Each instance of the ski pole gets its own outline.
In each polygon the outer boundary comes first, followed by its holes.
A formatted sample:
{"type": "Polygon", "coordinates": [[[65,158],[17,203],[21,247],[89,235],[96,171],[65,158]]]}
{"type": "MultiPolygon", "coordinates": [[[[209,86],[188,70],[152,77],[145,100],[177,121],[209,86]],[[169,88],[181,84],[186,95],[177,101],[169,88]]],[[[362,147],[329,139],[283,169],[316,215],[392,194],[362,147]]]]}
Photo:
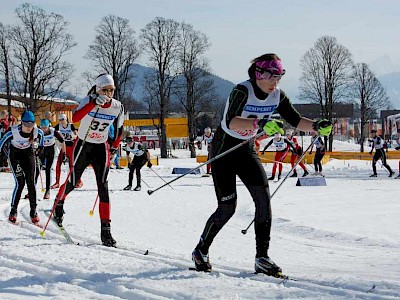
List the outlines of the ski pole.
{"type": "Polygon", "coordinates": [[[41,170],[42,166],[38,157],[36,157],[37,163],[37,165],[39,170],[38,170],[41,183],[41,192],[44,193],[45,191],[43,183],[43,180],[41,170]]]}
{"type": "Polygon", "coordinates": [[[149,169],[160,178],[164,183],[168,184],[168,186],[172,187],[170,188],[173,189],[173,187],[166,182],[162,177],[151,168],[149,169]]]}
{"type": "Polygon", "coordinates": [[[146,186],[150,188],[150,186],[142,179],[140,180],[144,183],[146,184],[144,185],[148,185],[146,186]]]}
{"type": "Polygon", "coordinates": [[[99,198],[99,194],[98,193],[94,203],[92,210],[89,211],[89,215],[92,217],[94,214],[94,210],[96,206],[97,202],[99,198]]]}
{"type": "MultiPolygon", "coordinates": [[[[384,167],[382,162],[380,161],[379,160],[381,167],[382,169],[384,167]]],[[[386,173],[390,174],[390,173],[386,168],[385,166],[384,171],[385,169],[386,173]]]]}
{"type": "Polygon", "coordinates": [[[54,211],[59,201],[63,198],[65,193],[66,185],[74,169],[76,163],[80,155],[82,150],[90,131],[92,125],[96,117],[100,107],[98,106],[97,105],[97,109],[93,116],[93,117],[85,135],[81,145],[77,154],[64,183],[62,186],[63,188],[62,192],[60,197],[57,197],[55,203],[54,203],[48,219],[43,229],[40,233],[41,236],[44,236],[49,223],[54,213],[54,211]]]}
{"type": "Polygon", "coordinates": [[[226,155],[231,152],[248,143],[266,134],[263,130],[261,132],[254,136],[233,147],[218,155],[212,158],[196,167],[191,169],[185,173],[164,184],[153,190],[149,190],[146,192],[150,195],[156,191],[183,177],[202,167],[203,166],[208,164],[226,155]]]}
{"type": "MultiPolygon", "coordinates": [[[[299,158],[291,169],[286,175],[285,177],[279,185],[275,190],[271,196],[270,199],[271,200],[289,176],[297,166],[302,160],[308,151],[314,144],[317,140],[316,138],[308,147],[299,158]]],[[[253,219],[246,229],[241,230],[241,233],[245,235],[252,224],[254,223],[255,219],[253,219]]]]}

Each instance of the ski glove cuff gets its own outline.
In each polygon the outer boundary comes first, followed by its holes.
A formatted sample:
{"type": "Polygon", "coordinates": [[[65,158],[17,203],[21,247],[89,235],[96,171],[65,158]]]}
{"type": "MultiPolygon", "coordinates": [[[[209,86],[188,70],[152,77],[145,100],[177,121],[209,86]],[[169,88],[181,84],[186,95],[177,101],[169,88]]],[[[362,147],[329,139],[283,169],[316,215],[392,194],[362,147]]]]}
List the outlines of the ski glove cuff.
{"type": "Polygon", "coordinates": [[[260,129],[264,131],[268,136],[272,136],[277,133],[284,134],[283,125],[283,121],[279,120],[274,120],[260,119],[258,123],[260,129]]]}
{"type": "Polygon", "coordinates": [[[332,130],[332,123],[328,120],[324,119],[320,119],[313,122],[313,129],[318,132],[321,136],[329,136],[332,130]]]}

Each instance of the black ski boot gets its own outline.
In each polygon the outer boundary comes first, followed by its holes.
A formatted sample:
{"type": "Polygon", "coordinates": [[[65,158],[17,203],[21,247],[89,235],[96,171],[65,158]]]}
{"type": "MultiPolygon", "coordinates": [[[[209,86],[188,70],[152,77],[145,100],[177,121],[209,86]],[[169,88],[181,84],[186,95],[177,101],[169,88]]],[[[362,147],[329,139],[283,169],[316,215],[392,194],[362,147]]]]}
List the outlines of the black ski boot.
{"type": "Polygon", "coordinates": [[[302,176],[303,177],[305,177],[310,174],[309,173],[307,170],[305,170],[302,176]]]}
{"type": "Polygon", "coordinates": [[[293,172],[292,176],[291,174],[290,177],[297,177],[297,172],[293,172]]]}
{"type": "Polygon", "coordinates": [[[135,191],[140,191],[141,190],[141,186],[139,185],[135,187],[134,190],[135,191]]]}
{"type": "Polygon", "coordinates": [[[123,190],[131,190],[132,186],[131,185],[127,185],[123,190]]]}
{"type": "Polygon", "coordinates": [[[281,178],[281,173],[278,174],[278,180],[277,178],[278,182],[281,178]]]}
{"type": "Polygon", "coordinates": [[[53,217],[55,221],[59,227],[60,227],[64,226],[62,225],[64,212],[63,207],[63,202],[60,201],[58,202],[53,214],[53,217]]]}
{"type": "Polygon", "coordinates": [[[390,173],[388,177],[393,177],[393,176],[395,173],[396,172],[390,171],[390,173]]]}
{"type": "Polygon", "coordinates": [[[273,176],[269,177],[268,180],[274,180],[275,178],[274,174],[273,176]]]}
{"type": "Polygon", "coordinates": [[[377,177],[377,174],[373,174],[368,177],[377,177]]]}
{"type": "Polygon", "coordinates": [[[111,234],[109,221],[103,222],[102,220],[101,222],[101,239],[104,246],[110,247],[114,247],[116,246],[116,242],[113,238],[111,234]]]}
{"type": "Polygon", "coordinates": [[[15,224],[17,219],[17,209],[13,207],[12,207],[10,212],[8,220],[10,220],[8,221],[15,224]]]}
{"type": "Polygon", "coordinates": [[[265,274],[269,276],[277,277],[281,277],[282,275],[282,269],[278,266],[267,256],[265,257],[261,257],[255,258],[255,269],[256,273],[261,273],[265,274]]]}
{"type": "Polygon", "coordinates": [[[197,248],[196,247],[192,253],[192,260],[195,264],[195,269],[198,271],[206,272],[210,272],[212,271],[212,267],[209,260],[209,256],[208,253],[204,254],[197,248]]]}

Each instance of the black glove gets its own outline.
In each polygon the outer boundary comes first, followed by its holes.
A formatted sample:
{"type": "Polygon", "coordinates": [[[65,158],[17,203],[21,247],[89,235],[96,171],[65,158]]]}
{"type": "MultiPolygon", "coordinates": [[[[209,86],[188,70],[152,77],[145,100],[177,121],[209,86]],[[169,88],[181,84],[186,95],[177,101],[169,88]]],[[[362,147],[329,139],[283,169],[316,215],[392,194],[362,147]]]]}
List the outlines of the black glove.
{"type": "Polygon", "coordinates": [[[296,148],[296,153],[299,157],[300,156],[304,153],[302,153],[302,149],[300,146],[297,150],[296,148]]]}
{"type": "Polygon", "coordinates": [[[152,166],[152,165],[151,161],[148,161],[147,166],[149,168],[153,167],[152,166]]]}
{"type": "Polygon", "coordinates": [[[395,147],[395,150],[400,150],[400,146],[396,146],[398,147],[395,147]]]}

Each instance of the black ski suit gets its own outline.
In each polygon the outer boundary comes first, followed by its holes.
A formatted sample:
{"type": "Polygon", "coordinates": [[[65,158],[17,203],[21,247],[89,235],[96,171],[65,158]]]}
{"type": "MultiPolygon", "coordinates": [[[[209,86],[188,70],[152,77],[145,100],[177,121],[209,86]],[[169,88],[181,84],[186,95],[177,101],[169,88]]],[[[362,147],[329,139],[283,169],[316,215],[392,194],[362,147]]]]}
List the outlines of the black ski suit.
{"type": "Polygon", "coordinates": [[[0,141],[0,151],[2,151],[4,146],[8,143],[8,151],[7,155],[9,159],[9,163],[11,167],[11,170],[15,180],[15,187],[12,195],[11,208],[17,210],[22,191],[26,182],[28,190],[31,211],[36,211],[36,199],[35,174],[37,171],[36,166],[36,156],[35,151],[40,152],[43,148],[43,131],[35,126],[32,131],[32,133],[27,133],[23,132],[20,125],[15,126],[12,126],[10,131],[8,131],[0,141]],[[38,142],[38,150],[33,150],[33,145],[35,141],[38,142]]]}
{"type": "MultiPolygon", "coordinates": [[[[217,234],[233,215],[237,206],[236,175],[240,178],[250,193],[255,205],[255,213],[254,222],[256,238],[256,257],[267,257],[269,245],[272,216],[271,212],[270,193],[266,173],[256,152],[254,142],[251,142],[212,162],[212,174],[218,205],[216,211],[211,215],[206,224],[197,247],[203,253],[207,253],[210,246],[217,234]]],[[[275,110],[295,128],[300,121],[301,116],[294,108],[284,92],[278,89],[270,94],[264,93],[252,79],[235,87],[228,98],[223,119],[214,136],[211,152],[211,157],[218,155],[243,142],[257,133],[256,128],[253,132],[243,131],[234,131],[228,128],[230,121],[236,116],[252,118],[269,118],[275,110]]]]}

